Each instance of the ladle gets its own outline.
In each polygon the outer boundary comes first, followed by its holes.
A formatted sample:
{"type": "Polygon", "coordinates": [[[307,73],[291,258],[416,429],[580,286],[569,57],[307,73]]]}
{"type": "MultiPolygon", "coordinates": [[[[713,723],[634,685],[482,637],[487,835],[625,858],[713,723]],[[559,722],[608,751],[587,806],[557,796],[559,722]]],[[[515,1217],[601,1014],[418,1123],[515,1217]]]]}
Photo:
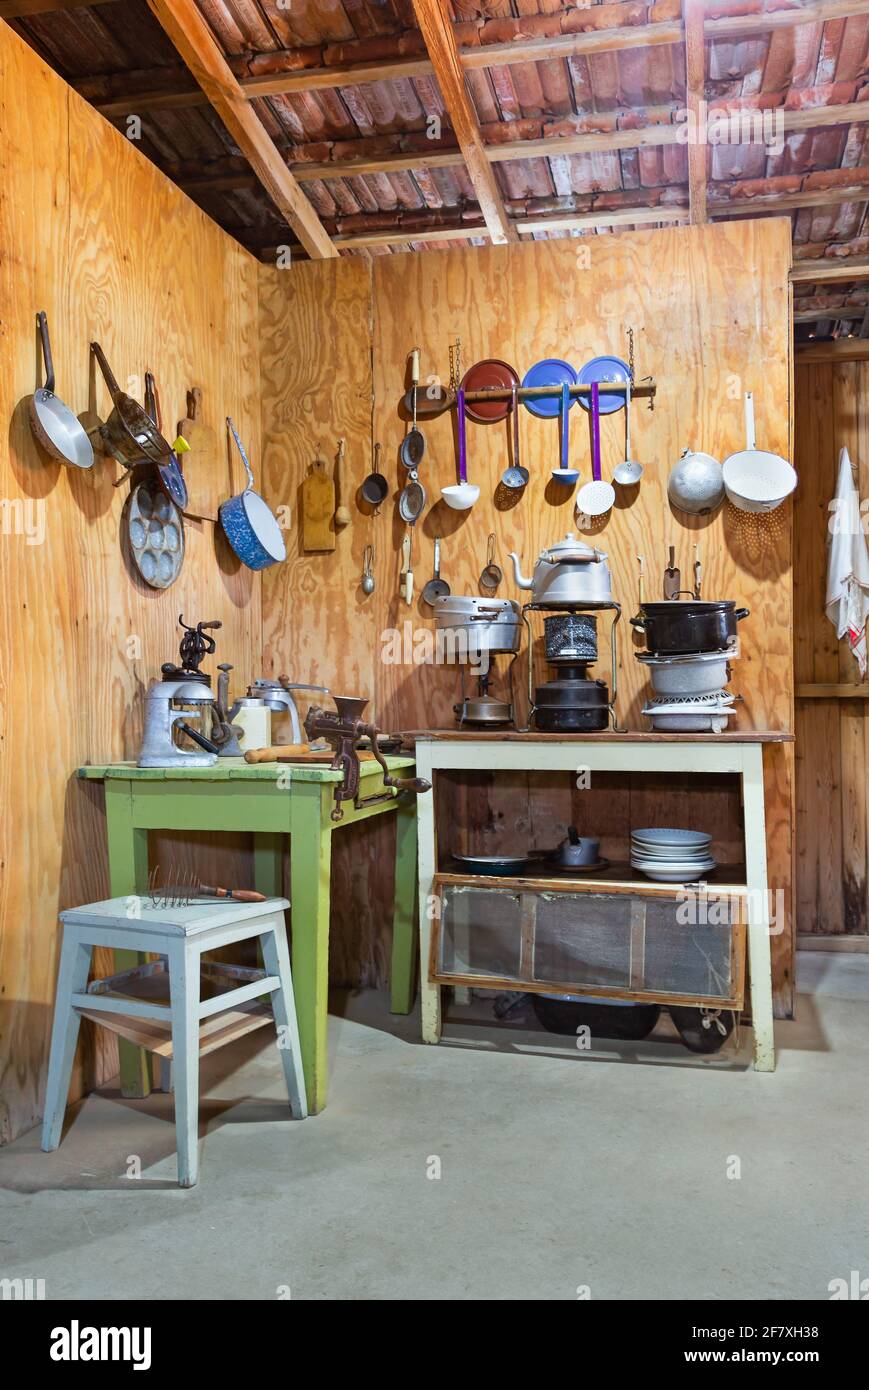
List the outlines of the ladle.
{"type": "Polygon", "coordinates": [[[513,443],[512,464],[505,469],[501,478],[502,484],[510,490],[520,490],[527,485],[529,478],[529,473],[528,469],[520,465],[519,439],[518,386],[515,382],[512,386],[512,399],[511,403],[513,434],[513,443]]]}
{"type": "Polygon", "coordinates": [[[625,487],[634,485],[640,481],[644,471],[643,465],[631,458],[631,381],[628,377],[625,390],[625,461],[616,466],[613,475],[614,481],[620,485],[625,487]]]}

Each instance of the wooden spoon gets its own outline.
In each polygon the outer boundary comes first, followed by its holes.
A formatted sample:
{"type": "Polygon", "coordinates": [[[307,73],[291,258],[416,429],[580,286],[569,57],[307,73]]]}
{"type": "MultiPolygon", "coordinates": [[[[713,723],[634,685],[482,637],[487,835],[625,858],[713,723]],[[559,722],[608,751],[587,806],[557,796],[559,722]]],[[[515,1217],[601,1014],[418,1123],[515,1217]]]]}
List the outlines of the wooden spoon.
{"type": "Polygon", "coordinates": [[[342,436],[339,440],[338,454],[334,472],[334,481],[337,504],[334,516],[334,523],[337,528],[343,528],[351,522],[351,516],[349,509],[340,501],[340,474],[344,463],[346,442],[342,436]]]}

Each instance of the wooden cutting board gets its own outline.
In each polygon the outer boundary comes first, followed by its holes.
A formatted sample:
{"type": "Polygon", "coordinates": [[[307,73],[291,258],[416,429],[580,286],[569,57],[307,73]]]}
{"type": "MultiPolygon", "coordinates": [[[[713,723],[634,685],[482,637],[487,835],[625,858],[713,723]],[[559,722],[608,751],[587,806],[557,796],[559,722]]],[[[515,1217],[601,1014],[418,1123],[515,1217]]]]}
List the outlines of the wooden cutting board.
{"type": "Polygon", "coordinates": [[[178,423],[178,433],[184,437],[190,447],[190,452],[180,456],[190,499],[185,515],[191,518],[218,521],[218,506],[231,496],[227,467],[225,443],[222,431],[220,435],[203,419],[201,387],[193,387],[187,394],[187,416],[178,423]]]}
{"type": "Polygon", "coordinates": [[[336,502],[334,480],[327,475],[325,462],[319,458],[314,461],[308,474],[301,484],[302,530],[303,548],[307,551],[333,551],[336,547],[336,537],[333,522],[336,502]]]}

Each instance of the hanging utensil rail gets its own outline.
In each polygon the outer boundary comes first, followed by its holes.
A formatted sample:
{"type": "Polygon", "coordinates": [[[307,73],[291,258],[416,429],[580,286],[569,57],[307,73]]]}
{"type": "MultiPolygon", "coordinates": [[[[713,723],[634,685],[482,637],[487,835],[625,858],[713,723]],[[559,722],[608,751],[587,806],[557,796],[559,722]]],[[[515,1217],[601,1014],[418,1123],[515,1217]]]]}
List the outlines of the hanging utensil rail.
{"type": "MultiPolygon", "coordinates": [[[[498,400],[512,400],[514,394],[510,388],[496,387],[467,392],[465,398],[467,402],[474,402],[498,400]]],[[[562,393],[561,385],[534,387],[518,387],[516,394],[519,400],[560,397],[562,393]]],[[[657,389],[657,383],[653,380],[630,386],[632,399],[643,397],[654,399],[657,389]]],[[[626,393],[627,383],[623,381],[598,382],[599,391],[626,393]]],[[[568,392],[571,397],[591,396],[591,385],[568,385],[568,392]]]]}

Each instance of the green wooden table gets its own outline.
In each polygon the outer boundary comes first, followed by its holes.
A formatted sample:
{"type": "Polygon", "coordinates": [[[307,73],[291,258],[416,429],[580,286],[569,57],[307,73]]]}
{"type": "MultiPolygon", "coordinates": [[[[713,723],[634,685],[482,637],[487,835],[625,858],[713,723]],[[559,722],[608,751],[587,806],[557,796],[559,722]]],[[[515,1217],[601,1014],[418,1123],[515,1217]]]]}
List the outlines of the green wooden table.
{"type": "MultiPolygon", "coordinates": [[[[292,968],[309,1110],[315,1113],[324,1107],[327,1090],[327,1008],[332,834],[376,815],[396,814],[396,864],[390,987],[392,1012],[409,1013],[414,997],[416,890],[416,798],[385,787],[377,762],[360,763],[360,789],[356,801],[344,802],[342,820],[332,821],[334,789],[341,776],[325,767],[271,763],[248,765],[243,759],[225,758],[210,768],[139,769],[131,762],[78,768],[78,777],[104,781],[111,897],[144,893],[148,878],[148,830],[254,832],[255,888],[269,896],[282,896],[282,836],[290,835],[292,938],[292,968]]],[[[150,1057],[145,1051],[121,1042],[121,1083],[125,1096],[146,1096],[150,1089],[150,1057]]],[[[387,757],[390,770],[412,776],[413,757],[387,757]]],[[[118,970],[136,963],[136,957],[118,952],[118,970]]]]}

